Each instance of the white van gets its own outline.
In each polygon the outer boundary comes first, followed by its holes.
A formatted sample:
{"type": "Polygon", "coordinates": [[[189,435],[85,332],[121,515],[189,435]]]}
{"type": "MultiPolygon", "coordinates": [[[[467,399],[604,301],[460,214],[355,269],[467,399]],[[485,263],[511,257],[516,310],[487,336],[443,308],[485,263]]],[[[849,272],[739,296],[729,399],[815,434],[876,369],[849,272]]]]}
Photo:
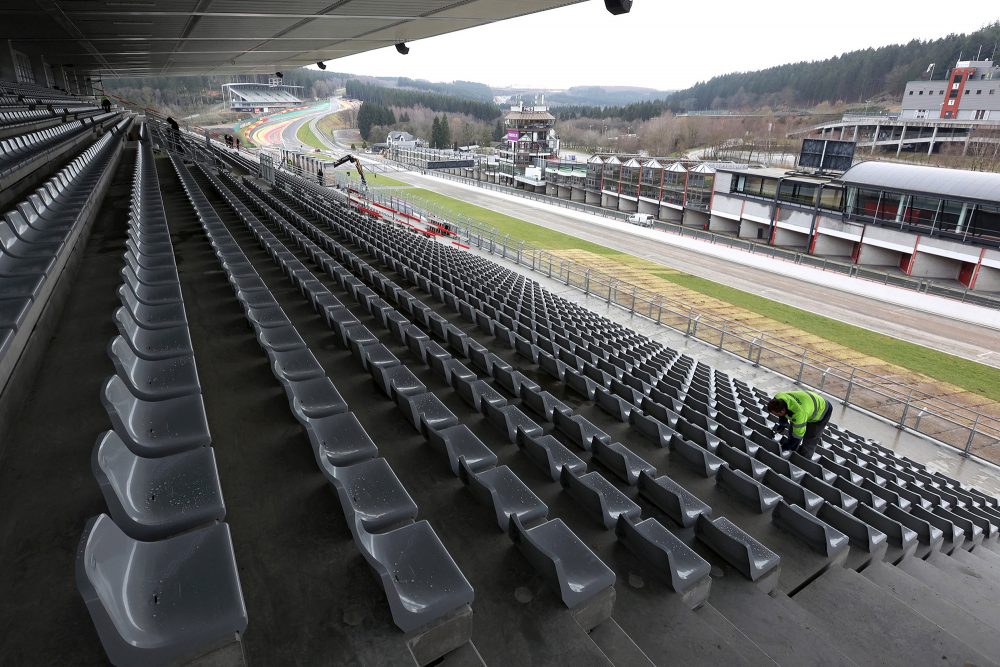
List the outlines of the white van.
{"type": "Polygon", "coordinates": [[[653,227],[654,216],[650,214],[632,213],[626,219],[628,223],[637,225],[641,227],[646,227],[650,228],[653,227]]]}

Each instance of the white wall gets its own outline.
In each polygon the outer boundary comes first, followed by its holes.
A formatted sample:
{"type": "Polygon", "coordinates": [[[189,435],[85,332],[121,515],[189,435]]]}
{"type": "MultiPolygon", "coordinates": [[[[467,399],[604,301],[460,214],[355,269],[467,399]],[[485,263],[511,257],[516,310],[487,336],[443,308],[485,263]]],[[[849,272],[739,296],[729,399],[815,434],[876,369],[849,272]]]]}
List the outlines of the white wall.
{"type": "Polygon", "coordinates": [[[987,266],[981,266],[974,285],[974,291],[1000,291],[1000,269],[987,266]]]}
{"type": "Polygon", "coordinates": [[[817,235],[812,254],[819,256],[842,257],[851,257],[855,245],[853,241],[820,233],[817,235]]]}
{"type": "Polygon", "coordinates": [[[857,262],[859,265],[872,266],[891,266],[898,267],[902,252],[895,251],[864,243],[862,243],[857,262]]]}
{"type": "Polygon", "coordinates": [[[911,273],[912,277],[921,277],[951,279],[957,279],[962,264],[960,261],[926,253],[918,252],[915,257],[911,273]]]}

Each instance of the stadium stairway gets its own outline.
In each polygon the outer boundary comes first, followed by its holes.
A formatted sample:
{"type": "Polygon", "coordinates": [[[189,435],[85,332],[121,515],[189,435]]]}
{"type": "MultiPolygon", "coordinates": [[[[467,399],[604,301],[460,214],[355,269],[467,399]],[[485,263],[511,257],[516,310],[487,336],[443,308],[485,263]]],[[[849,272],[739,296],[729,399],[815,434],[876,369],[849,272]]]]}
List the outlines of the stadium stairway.
{"type": "MultiPolygon", "coordinates": [[[[116,641],[111,625],[94,632],[72,583],[72,558],[87,519],[105,510],[89,465],[92,443],[108,424],[97,398],[109,372],[124,372],[105,356],[117,304],[136,314],[144,340],[172,327],[185,326],[197,376],[171,375],[136,392],[178,391],[203,402],[205,439],[183,444],[197,456],[212,452],[225,499],[224,522],[145,538],[154,546],[228,526],[245,612],[241,652],[219,654],[219,638],[141,651],[118,665],[213,659],[224,664],[473,664],[706,665],[997,664],[998,502],[834,425],[814,459],[780,458],[763,409],[763,393],[564,300],[485,259],[358,213],[336,193],[281,175],[277,188],[239,174],[245,161],[228,159],[235,173],[161,154],[152,160],[169,238],[152,225],[125,236],[128,176],[151,171],[129,146],[89,244],[67,308],[0,469],[0,500],[11,510],[0,521],[4,544],[0,583],[11,592],[0,616],[2,654],[33,663],[100,662],[116,641]],[[138,264],[140,302],[117,290],[125,247],[138,264]],[[42,443],[64,464],[54,470],[22,443],[42,443]],[[162,269],[175,270],[183,306],[158,278],[162,269]],[[46,416],[49,405],[59,405],[65,419],[54,425],[46,416]],[[48,606],[56,606],[57,642],[50,628],[48,606]]],[[[132,449],[161,443],[145,441],[109,408],[115,433],[132,449]]],[[[152,395],[143,406],[155,415],[169,409],[175,396],[152,395]]]]}

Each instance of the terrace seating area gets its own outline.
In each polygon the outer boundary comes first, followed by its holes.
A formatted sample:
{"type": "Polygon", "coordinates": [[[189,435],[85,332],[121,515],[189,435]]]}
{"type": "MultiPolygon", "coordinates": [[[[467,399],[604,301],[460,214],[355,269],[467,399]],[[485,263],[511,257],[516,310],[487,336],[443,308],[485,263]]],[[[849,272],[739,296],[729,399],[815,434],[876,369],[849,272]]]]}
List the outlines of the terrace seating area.
{"type": "MultiPolygon", "coordinates": [[[[813,456],[782,456],[760,389],[571,302],[486,258],[379,217],[349,195],[279,172],[273,185],[259,179],[252,158],[215,148],[168,152],[161,128],[151,121],[117,164],[122,133],[104,134],[80,175],[122,182],[120,213],[113,205],[81,267],[80,307],[97,314],[83,328],[63,314],[50,354],[81,356],[79,387],[61,407],[80,432],[54,443],[67,464],[54,473],[25,449],[42,428],[32,416],[66,387],[57,387],[58,369],[42,369],[0,467],[0,500],[9,510],[0,530],[28,535],[0,551],[11,611],[0,615],[7,655],[28,661],[130,664],[446,664],[928,664],[996,664],[1000,651],[1000,502],[851,430],[831,425],[813,456]],[[14,615],[56,607],[62,641],[38,645],[47,628],[14,615]],[[38,483],[46,502],[37,507],[18,499],[21,484],[38,483]],[[38,608],[33,578],[60,592],[38,608]],[[41,545],[65,557],[33,562],[26,556],[41,545]],[[70,487],[75,498],[50,498],[45,490],[70,487]]],[[[38,224],[3,246],[13,268],[0,273],[4,298],[19,277],[68,245],[36,210],[38,224]]],[[[104,191],[89,180],[64,190],[62,212],[77,210],[104,191]]]]}

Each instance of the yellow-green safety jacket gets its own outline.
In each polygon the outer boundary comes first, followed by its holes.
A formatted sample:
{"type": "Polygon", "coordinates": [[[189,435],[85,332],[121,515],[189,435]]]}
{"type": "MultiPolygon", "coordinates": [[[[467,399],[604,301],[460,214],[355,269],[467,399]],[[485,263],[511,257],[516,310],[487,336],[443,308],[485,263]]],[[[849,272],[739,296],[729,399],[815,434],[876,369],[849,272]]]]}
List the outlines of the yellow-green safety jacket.
{"type": "Polygon", "coordinates": [[[783,400],[787,407],[786,417],[790,423],[792,436],[797,439],[801,439],[805,434],[807,424],[821,420],[827,408],[827,401],[819,394],[809,391],[778,392],[773,398],[783,400]]]}

